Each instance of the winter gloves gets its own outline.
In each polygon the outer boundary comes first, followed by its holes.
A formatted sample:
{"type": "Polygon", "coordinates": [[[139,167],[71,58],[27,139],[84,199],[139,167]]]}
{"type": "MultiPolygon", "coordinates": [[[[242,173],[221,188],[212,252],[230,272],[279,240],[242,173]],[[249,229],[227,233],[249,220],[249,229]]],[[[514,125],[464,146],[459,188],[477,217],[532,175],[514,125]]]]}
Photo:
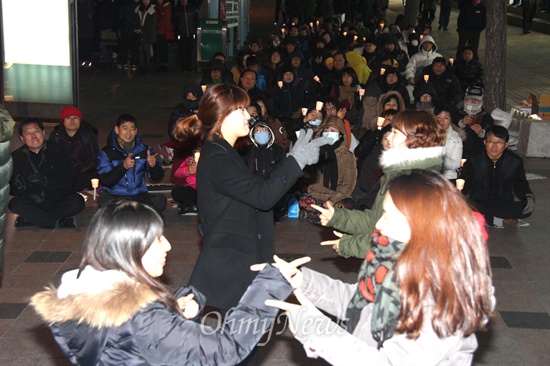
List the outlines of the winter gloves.
{"type": "Polygon", "coordinates": [[[299,165],[302,170],[305,166],[317,163],[319,158],[320,147],[327,144],[332,141],[330,138],[323,138],[323,137],[311,140],[313,133],[313,129],[308,129],[307,132],[302,129],[299,134],[299,136],[293,147],[288,154],[289,156],[293,156],[299,165]]]}

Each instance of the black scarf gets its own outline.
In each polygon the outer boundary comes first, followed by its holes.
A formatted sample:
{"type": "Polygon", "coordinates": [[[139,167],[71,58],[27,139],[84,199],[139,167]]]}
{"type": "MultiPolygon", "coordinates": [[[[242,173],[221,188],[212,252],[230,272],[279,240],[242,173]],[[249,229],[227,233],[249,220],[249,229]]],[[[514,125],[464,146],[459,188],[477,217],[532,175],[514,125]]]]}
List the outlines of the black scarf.
{"type": "Polygon", "coordinates": [[[332,145],[327,145],[321,146],[320,151],[320,159],[318,165],[319,170],[323,175],[323,186],[329,189],[334,191],[337,189],[338,179],[338,168],[337,159],[335,151],[343,142],[343,138],[341,138],[332,145]]]}

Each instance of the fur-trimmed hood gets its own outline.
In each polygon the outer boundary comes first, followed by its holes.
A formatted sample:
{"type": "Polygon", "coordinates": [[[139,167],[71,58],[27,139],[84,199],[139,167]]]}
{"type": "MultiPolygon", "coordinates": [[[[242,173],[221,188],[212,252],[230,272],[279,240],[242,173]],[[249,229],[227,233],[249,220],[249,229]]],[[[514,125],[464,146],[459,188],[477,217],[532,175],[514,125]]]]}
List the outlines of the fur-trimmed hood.
{"type": "Polygon", "coordinates": [[[85,323],[95,328],[117,327],[130,320],[136,312],[159,299],[157,295],[147,286],[139,283],[120,271],[111,270],[107,271],[99,271],[89,266],[84,269],[79,278],[76,277],[78,270],[71,271],[64,274],[59,289],[52,286],[34,295],[30,303],[41,317],[49,324],[62,323],[69,321],[75,321],[79,323],[85,323]]]}
{"type": "Polygon", "coordinates": [[[409,149],[398,149],[394,148],[383,151],[380,158],[380,164],[384,172],[387,173],[395,170],[422,169],[426,169],[433,170],[439,166],[439,172],[443,163],[444,150],[444,146],[438,146],[434,147],[409,149]]]}
{"type": "Polygon", "coordinates": [[[381,114],[384,112],[384,105],[389,99],[393,98],[397,99],[399,106],[399,111],[403,111],[406,109],[406,105],[404,100],[400,93],[397,91],[390,91],[381,95],[379,98],[378,104],[377,106],[378,114],[379,115],[375,116],[375,119],[381,114]]]}

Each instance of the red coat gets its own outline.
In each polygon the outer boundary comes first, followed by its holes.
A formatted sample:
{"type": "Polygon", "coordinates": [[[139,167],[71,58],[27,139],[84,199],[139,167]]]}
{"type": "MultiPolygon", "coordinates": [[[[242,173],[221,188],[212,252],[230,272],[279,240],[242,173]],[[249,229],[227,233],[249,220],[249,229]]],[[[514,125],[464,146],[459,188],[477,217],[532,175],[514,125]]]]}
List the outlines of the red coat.
{"type": "Polygon", "coordinates": [[[167,40],[175,40],[174,32],[174,28],[172,22],[172,10],[170,2],[166,1],[162,6],[157,6],[156,11],[157,9],[157,35],[165,35],[167,40]]]}

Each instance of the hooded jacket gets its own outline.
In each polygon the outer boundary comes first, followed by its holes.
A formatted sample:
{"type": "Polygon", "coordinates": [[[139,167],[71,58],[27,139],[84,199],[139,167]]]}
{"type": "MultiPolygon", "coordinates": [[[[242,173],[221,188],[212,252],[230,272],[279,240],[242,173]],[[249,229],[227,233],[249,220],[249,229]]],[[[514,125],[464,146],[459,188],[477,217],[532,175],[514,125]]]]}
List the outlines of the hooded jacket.
{"type": "Polygon", "coordinates": [[[417,81],[422,70],[425,67],[432,64],[433,60],[437,57],[442,57],[437,51],[437,46],[435,42],[431,36],[425,36],[420,43],[418,47],[419,52],[413,55],[410,59],[406,67],[405,73],[405,77],[408,81],[408,79],[412,78],[417,81]],[[427,53],[422,47],[423,43],[430,41],[433,45],[432,49],[427,53]]]}
{"type": "Polygon", "coordinates": [[[249,137],[252,144],[248,146],[245,156],[245,161],[250,170],[256,175],[268,179],[271,171],[276,164],[283,159],[285,153],[283,148],[275,143],[275,136],[273,130],[269,124],[265,122],[260,122],[250,128],[249,137]],[[254,138],[254,129],[259,126],[269,129],[269,140],[267,144],[263,145],[259,145],[254,138]]]}
{"type": "Polygon", "coordinates": [[[168,129],[168,134],[172,140],[174,139],[173,134],[173,130],[178,119],[183,118],[189,117],[197,113],[201,98],[203,94],[202,89],[198,85],[192,84],[188,84],[183,87],[182,103],[175,106],[171,113],[169,118],[168,129]],[[196,100],[188,100],[187,97],[188,93],[191,93],[198,97],[196,100]]]}
{"type": "Polygon", "coordinates": [[[133,196],[146,193],[148,192],[145,180],[145,173],[153,181],[160,181],[164,175],[164,171],[158,162],[152,169],[147,162],[147,150],[153,156],[154,150],[150,147],[143,144],[139,135],[136,135],[134,147],[132,151],[133,158],[136,160],[135,166],[127,170],[123,165],[124,161],[128,155],[117,142],[118,134],[111,132],[109,144],[99,152],[97,168],[101,184],[105,187],[105,191],[113,195],[120,196],[133,196]]]}
{"type": "Polygon", "coordinates": [[[343,120],[339,118],[333,119],[322,124],[320,128],[316,133],[317,137],[321,136],[323,130],[329,127],[336,127],[342,136],[343,142],[335,150],[338,168],[338,181],[336,190],[332,190],[324,186],[324,180],[323,173],[317,168],[316,173],[315,182],[308,187],[308,193],[318,199],[325,201],[329,200],[334,203],[346,198],[350,198],[355,186],[357,177],[357,169],[355,157],[347,147],[348,139],[343,120]]]}
{"type": "Polygon", "coordinates": [[[357,211],[359,210],[336,209],[332,218],[327,225],[345,233],[340,239],[339,246],[339,256],[348,257],[364,258],[370,247],[370,236],[374,230],[374,226],[378,220],[382,215],[382,205],[385,194],[389,187],[389,181],[396,176],[407,173],[414,169],[423,169],[440,172],[442,167],[443,161],[444,149],[441,145],[436,147],[409,149],[390,149],[383,152],[380,159],[380,164],[384,173],[380,181],[380,188],[371,210],[357,211]]]}
{"type": "MultiPolygon", "coordinates": [[[[115,270],[99,271],[89,266],[84,269],[79,278],[76,277],[77,269],[64,274],[59,289],[51,287],[33,296],[31,304],[42,318],[51,327],[55,340],[72,363],[79,365],[158,365],[162,364],[179,365],[235,365],[247,356],[273,321],[279,310],[263,304],[268,299],[283,300],[290,294],[291,288],[278,269],[268,265],[258,275],[220,330],[215,330],[183,317],[165,306],[151,288],[134,280],[123,272],[115,270]]],[[[204,306],[204,296],[192,288],[181,288],[175,294],[176,298],[192,293],[199,305],[204,306]]]]}

